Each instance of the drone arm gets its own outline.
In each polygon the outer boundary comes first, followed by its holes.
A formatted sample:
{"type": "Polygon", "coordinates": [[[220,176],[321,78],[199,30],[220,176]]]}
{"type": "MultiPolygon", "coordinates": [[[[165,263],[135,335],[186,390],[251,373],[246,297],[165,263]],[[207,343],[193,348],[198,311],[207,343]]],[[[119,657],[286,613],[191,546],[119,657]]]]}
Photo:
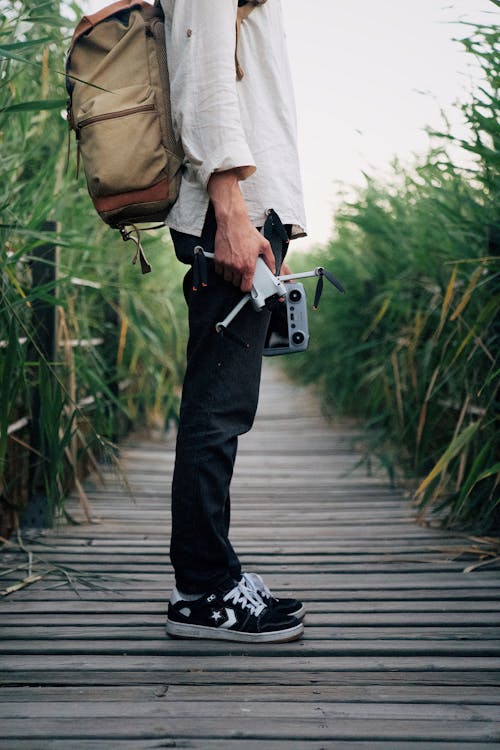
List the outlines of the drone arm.
{"type": "Polygon", "coordinates": [[[243,308],[251,298],[251,294],[245,294],[238,303],[226,317],[223,321],[216,323],[216,329],[218,333],[224,332],[232,321],[238,314],[243,308]]]}
{"type": "Polygon", "coordinates": [[[286,281],[303,278],[307,278],[316,276],[320,275],[320,271],[319,267],[310,271],[298,273],[293,273],[285,275],[281,275],[277,277],[280,281],[286,281]]]}

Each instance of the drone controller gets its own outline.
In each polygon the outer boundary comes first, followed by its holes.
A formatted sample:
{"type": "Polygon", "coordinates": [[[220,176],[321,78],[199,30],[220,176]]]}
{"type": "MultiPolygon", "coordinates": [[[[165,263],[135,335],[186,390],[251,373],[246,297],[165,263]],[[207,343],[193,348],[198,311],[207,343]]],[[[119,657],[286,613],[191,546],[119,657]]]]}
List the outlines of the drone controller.
{"type": "Polygon", "coordinates": [[[301,283],[287,283],[287,294],[284,300],[282,299],[271,306],[271,317],[266,337],[265,346],[263,352],[264,356],[274,356],[304,351],[308,348],[309,336],[307,306],[305,289],[301,283]]]}

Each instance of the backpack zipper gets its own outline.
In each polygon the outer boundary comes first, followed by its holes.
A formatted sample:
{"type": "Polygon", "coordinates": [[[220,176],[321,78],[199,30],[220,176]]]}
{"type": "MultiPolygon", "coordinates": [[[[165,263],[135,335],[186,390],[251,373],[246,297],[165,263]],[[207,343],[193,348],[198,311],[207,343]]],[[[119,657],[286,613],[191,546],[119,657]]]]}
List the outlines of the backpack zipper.
{"type": "Polygon", "coordinates": [[[80,129],[85,126],[99,122],[126,116],[137,113],[148,111],[153,111],[155,108],[153,104],[146,104],[138,106],[112,113],[108,113],[100,115],[96,115],[80,121],[75,128],[77,137],[80,129]]]}
{"type": "Polygon", "coordinates": [[[146,104],[130,108],[113,113],[107,113],[100,115],[96,115],[85,119],[73,126],[75,131],[77,146],[77,163],[76,176],[78,179],[80,168],[80,155],[81,151],[80,144],[80,132],[83,127],[99,122],[126,116],[147,111],[154,111],[155,109],[154,104],[146,104]]]}

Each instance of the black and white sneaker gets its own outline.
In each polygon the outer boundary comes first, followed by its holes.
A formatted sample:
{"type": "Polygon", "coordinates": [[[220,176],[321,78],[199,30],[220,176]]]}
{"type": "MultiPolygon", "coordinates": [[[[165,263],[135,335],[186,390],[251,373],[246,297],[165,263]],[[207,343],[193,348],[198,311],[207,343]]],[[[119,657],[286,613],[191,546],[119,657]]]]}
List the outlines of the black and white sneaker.
{"type": "Polygon", "coordinates": [[[255,573],[243,573],[240,582],[243,585],[252,593],[257,594],[261,600],[277,614],[278,613],[283,616],[292,616],[298,619],[302,619],[306,611],[302,602],[294,598],[279,598],[275,597],[265,583],[260,575],[255,573]]]}
{"type": "Polygon", "coordinates": [[[295,618],[287,616],[265,605],[259,596],[251,593],[241,582],[228,591],[216,591],[193,601],[182,600],[175,587],[170,600],[166,628],[167,634],[173,637],[218,639],[241,642],[272,643],[292,641],[301,637],[304,629],[302,623],[295,618]]]}

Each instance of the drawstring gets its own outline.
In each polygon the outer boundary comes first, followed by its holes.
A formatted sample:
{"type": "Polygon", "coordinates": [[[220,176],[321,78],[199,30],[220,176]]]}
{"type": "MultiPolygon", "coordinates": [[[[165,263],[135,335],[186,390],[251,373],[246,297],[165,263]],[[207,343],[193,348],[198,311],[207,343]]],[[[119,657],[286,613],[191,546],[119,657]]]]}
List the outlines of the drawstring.
{"type": "Polygon", "coordinates": [[[266,210],[267,217],[264,226],[264,235],[268,240],[272,235],[273,231],[277,233],[284,242],[288,244],[289,238],[286,230],[279,216],[273,208],[266,210]]]}
{"type": "MultiPolygon", "coordinates": [[[[67,149],[66,156],[65,173],[68,173],[71,151],[71,131],[73,128],[73,124],[71,104],[71,100],[69,100],[67,104],[66,117],[68,125],[67,134],[67,149]]],[[[74,132],[78,135],[77,131],[74,132]]],[[[78,179],[78,172],[77,177],[78,179]]]]}
{"type": "Polygon", "coordinates": [[[239,82],[244,76],[244,71],[239,62],[238,57],[238,46],[241,24],[250,14],[256,6],[265,4],[266,0],[239,0],[236,21],[236,30],[235,53],[234,55],[235,59],[236,77],[239,82]]]}
{"type": "Polygon", "coordinates": [[[131,239],[136,245],[136,251],[132,260],[132,264],[136,264],[138,259],[140,260],[141,270],[143,274],[151,272],[152,268],[144,252],[140,237],[140,231],[136,226],[132,224],[132,230],[127,231],[123,225],[119,227],[119,230],[123,240],[127,241],[131,239]]]}
{"type": "Polygon", "coordinates": [[[266,210],[267,217],[261,232],[269,242],[275,259],[276,267],[276,274],[279,275],[283,256],[283,244],[289,245],[289,238],[287,232],[279,216],[273,208],[266,210]]]}
{"type": "Polygon", "coordinates": [[[79,177],[80,169],[80,158],[81,154],[80,143],[78,139],[77,140],[77,154],[76,175],[76,179],[80,178],[79,177]]]}

